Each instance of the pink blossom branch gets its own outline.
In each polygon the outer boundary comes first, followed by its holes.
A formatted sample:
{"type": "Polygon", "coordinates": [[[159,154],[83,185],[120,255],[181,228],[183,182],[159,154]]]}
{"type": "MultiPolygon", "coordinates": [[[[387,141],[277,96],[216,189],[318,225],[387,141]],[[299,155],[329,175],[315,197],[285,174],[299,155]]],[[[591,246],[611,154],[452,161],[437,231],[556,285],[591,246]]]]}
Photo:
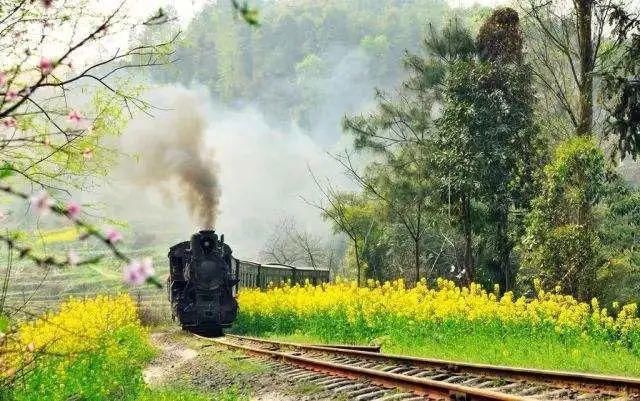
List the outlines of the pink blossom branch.
{"type": "MultiPolygon", "coordinates": [[[[69,209],[57,204],[47,204],[42,206],[55,214],[65,217],[75,224],[76,226],[85,230],[84,237],[94,237],[101,241],[111,252],[117,258],[136,269],[142,264],[137,261],[132,261],[129,257],[119,250],[115,244],[117,240],[115,235],[110,233],[104,234],[89,224],[76,218],[75,213],[69,211],[69,209]]],[[[5,235],[0,235],[0,240],[8,244],[19,251],[19,258],[27,258],[41,266],[47,265],[60,267],[71,266],[70,260],[63,261],[57,260],[52,257],[40,257],[32,254],[30,247],[21,247],[15,244],[15,239],[5,235]]],[[[10,195],[29,201],[30,196],[14,189],[6,185],[0,185],[0,191],[4,192],[10,195]]],[[[154,285],[159,288],[163,287],[157,278],[149,274],[145,278],[146,282],[154,285]]],[[[95,263],[103,257],[99,257],[78,262],[77,265],[95,263]]],[[[152,273],[151,266],[144,265],[147,272],[152,273]]]]}
{"type": "MultiPolygon", "coordinates": [[[[120,5],[117,9],[107,17],[105,21],[101,24],[89,34],[67,50],[59,59],[55,61],[55,64],[60,64],[78,49],[82,47],[87,43],[96,38],[99,33],[105,31],[112,20],[120,10],[122,5],[120,5]]],[[[9,115],[23,104],[34,92],[38,88],[44,84],[48,74],[43,73],[35,84],[30,87],[32,89],[26,95],[4,110],[0,112],[0,117],[4,117],[9,115]]]]}

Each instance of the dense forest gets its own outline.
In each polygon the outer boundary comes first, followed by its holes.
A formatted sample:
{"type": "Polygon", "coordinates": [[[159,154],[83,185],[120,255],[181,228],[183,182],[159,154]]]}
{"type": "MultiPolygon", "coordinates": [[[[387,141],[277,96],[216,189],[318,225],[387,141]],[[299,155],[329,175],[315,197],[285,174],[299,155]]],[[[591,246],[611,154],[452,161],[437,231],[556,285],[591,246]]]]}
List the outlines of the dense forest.
{"type": "MultiPolygon", "coordinates": [[[[216,100],[232,107],[255,106],[264,113],[271,124],[286,127],[294,124],[306,130],[324,145],[332,145],[339,133],[339,120],[345,112],[362,106],[363,100],[369,100],[375,87],[390,87],[399,82],[403,72],[401,60],[406,49],[417,50],[430,24],[436,27],[455,13],[441,0],[383,1],[364,0],[350,2],[331,1],[323,2],[307,1],[259,2],[252,4],[260,13],[260,24],[258,28],[239,23],[230,11],[230,5],[224,2],[208,6],[194,18],[182,34],[182,44],[176,49],[179,62],[172,66],[154,71],[154,78],[161,82],[180,82],[186,85],[197,84],[205,86],[216,100]]],[[[169,26],[163,25],[158,32],[149,33],[168,35],[169,26]]],[[[472,14],[482,11],[474,9],[472,14]]]]}
{"type": "MultiPolygon", "coordinates": [[[[337,142],[339,120],[353,146],[333,156],[361,191],[346,191],[315,179],[325,201],[313,204],[347,243],[344,263],[360,280],[404,277],[409,281],[447,277],[462,282],[498,283],[501,289],[529,293],[536,285],[569,293],[586,300],[595,295],[605,299],[635,300],[640,292],[640,196],[633,159],[638,152],[637,80],[638,34],[633,11],[604,4],[594,5],[587,15],[575,8],[564,14],[553,11],[557,4],[522,3],[519,10],[450,9],[443,1],[391,1],[265,2],[256,5],[262,15],[260,28],[235,23],[226,4],[210,5],[190,23],[176,52],[182,62],[153,76],[157,81],[204,85],[216,100],[232,108],[250,104],[263,112],[273,125],[302,127],[316,141],[330,147],[337,142]],[[593,32],[581,32],[579,22],[588,17],[596,24],[593,32]],[[582,44],[588,36],[590,53],[582,44]]],[[[280,253],[296,253],[303,263],[335,263],[333,254],[294,229],[280,253]]]]}

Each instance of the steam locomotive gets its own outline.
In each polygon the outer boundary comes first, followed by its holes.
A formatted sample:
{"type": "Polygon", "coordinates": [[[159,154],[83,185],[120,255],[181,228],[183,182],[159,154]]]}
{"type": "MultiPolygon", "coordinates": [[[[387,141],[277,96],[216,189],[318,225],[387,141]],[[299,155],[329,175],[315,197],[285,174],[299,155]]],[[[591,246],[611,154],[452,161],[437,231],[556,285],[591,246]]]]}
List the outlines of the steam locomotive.
{"type": "Polygon", "coordinates": [[[330,280],[328,269],[296,267],[279,264],[262,264],[240,260],[233,257],[231,248],[224,242],[224,235],[219,236],[212,230],[202,230],[192,235],[190,241],[181,242],[171,247],[168,253],[170,272],[167,282],[168,295],[171,306],[173,318],[178,320],[183,329],[214,336],[221,335],[224,327],[229,327],[235,319],[238,312],[238,305],[235,296],[239,286],[265,288],[270,285],[287,282],[303,284],[307,282],[316,285],[330,280]]]}
{"type": "Polygon", "coordinates": [[[224,241],[224,235],[219,236],[212,230],[202,230],[192,235],[190,241],[181,242],[171,247],[168,255],[170,268],[167,286],[174,319],[177,318],[183,329],[213,335],[221,335],[224,327],[229,327],[235,319],[238,311],[238,304],[235,298],[235,293],[238,281],[232,270],[232,250],[224,241]]]}

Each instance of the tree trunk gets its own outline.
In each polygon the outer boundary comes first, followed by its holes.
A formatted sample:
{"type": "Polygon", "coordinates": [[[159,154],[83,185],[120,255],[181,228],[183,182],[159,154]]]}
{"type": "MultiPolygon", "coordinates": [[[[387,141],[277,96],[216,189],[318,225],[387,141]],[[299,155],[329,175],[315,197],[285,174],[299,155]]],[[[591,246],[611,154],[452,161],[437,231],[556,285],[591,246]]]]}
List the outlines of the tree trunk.
{"type": "Polygon", "coordinates": [[[578,41],[580,62],[579,91],[579,116],[577,131],[577,135],[590,135],[593,125],[593,84],[594,54],[592,34],[592,26],[593,0],[574,0],[577,17],[578,41]]]}
{"type": "Polygon", "coordinates": [[[470,199],[466,194],[462,196],[462,217],[464,237],[465,246],[464,247],[464,267],[467,284],[471,283],[474,279],[474,271],[472,249],[472,241],[471,210],[470,199]]]}
{"type": "Polygon", "coordinates": [[[420,247],[420,237],[414,239],[415,243],[414,250],[414,259],[415,263],[416,279],[416,284],[419,282],[420,278],[420,247]]]}
{"type": "Polygon", "coordinates": [[[500,273],[502,277],[500,284],[502,291],[509,291],[513,289],[513,284],[511,274],[511,265],[510,261],[511,245],[508,236],[508,203],[506,199],[500,199],[498,202],[498,223],[497,241],[498,245],[500,273]]]}
{"type": "Polygon", "coordinates": [[[361,273],[361,266],[359,253],[358,249],[357,240],[354,240],[354,249],[356,261],[357,275],[357,285],[360,286],[361,284],[361,279],[360,281],[361,273]]]}

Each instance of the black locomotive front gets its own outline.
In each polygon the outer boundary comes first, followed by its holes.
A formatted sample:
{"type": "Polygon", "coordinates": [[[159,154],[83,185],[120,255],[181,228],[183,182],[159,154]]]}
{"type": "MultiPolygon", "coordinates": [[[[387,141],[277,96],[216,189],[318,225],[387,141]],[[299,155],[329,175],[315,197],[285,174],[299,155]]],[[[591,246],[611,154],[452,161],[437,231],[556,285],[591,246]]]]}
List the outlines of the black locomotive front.
{"type": "Polygon", "coordinates": [[[224,243],[224,236],[218,237],[214,230],[202,230],[192,235],[191,240],[179,243],[170,248],[169,254],[170,272],[167,285],[174,318],[177,318],[184,329],[215,335],[221,334],[224,327],[229,327],[237,316],[238,305],[234,295],[237,280],[232,271],[232,252],[230,247],[224,243]]]}

